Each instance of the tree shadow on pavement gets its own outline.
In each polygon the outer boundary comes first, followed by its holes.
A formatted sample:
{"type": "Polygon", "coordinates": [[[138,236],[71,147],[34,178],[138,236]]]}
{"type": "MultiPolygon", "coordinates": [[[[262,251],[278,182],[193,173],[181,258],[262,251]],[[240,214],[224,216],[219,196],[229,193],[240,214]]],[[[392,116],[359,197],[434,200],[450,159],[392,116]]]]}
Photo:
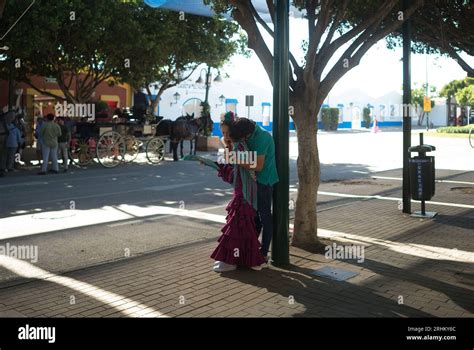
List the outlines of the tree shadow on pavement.
{"type": "Polygon", "coordinates": [[[302,317],[430,317],[430,314],[403,304],[399,305],[396,298],[390,299],[378,295],[368,288],[348,282],[339,282],[311,275],[312,270],[294,265],[290,265],[282,269],[266,269],[256,273],[252,271],[235,271],[223,274],[222,277],[235,280],[261,288],[280,296],[280,306],[286,304],[287,309],[292,307],[291,300],[296,304],[301,304],[306,308],[303,312],[296,310],[295,314],[287,314],[283,316],[302,317]]]}

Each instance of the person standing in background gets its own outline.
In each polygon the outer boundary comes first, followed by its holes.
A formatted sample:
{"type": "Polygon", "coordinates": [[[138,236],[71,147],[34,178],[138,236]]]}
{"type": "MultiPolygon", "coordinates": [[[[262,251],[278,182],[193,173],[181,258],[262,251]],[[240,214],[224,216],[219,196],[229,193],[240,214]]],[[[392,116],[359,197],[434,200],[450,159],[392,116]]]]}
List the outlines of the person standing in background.
{"type": "Polygon", "coordinates": [[[48,167],[48,162],[51,157],[52,164],[52,168],[51,172],[55,173],[59,173],[57,158],[58,150],[58,139],[61,135],[61,128],[54,122],[54,118],[55,118],[53,114],[47,114],[47,120],[42,127],[40,131],[40,135],[43,140],[42,149],[42,153],[43,161],[42,168],[38,175],[43,175],[47,173],[48,167]]]}
{"type": "Polygon", "coordinates": [[[41,116],[37,116],[36,122],[36,126],[35,130],[34,135],[36,139],[36,155],[38,162],[38,163],[41,167],[42,157],[42,146],[43,140],[41,135],[40,132],[44,122],[42,117],[41,116]]]}
{"type": "Polygon", "coordinates": [[[64,118],[57,118],[57,122],[61,130],[61,136],[58,137],[58,145],[60,154],[62,158],[63,163],[63,172],[67,172],[68,170],[68,160],[69,162],[68,152],[71,136],[70,132],[68,128],[65,124],[64,118]]]}
{"type": "Polygon", "coordinates": [[[14,167],[16,154],[19,148],[24,143],[22,138],[20,129],[15,125],[14,121],[10,120],[7,124],[9,134],[6,142],[7,150],[7,171],[11,172],[15,171],[14,167]]]}

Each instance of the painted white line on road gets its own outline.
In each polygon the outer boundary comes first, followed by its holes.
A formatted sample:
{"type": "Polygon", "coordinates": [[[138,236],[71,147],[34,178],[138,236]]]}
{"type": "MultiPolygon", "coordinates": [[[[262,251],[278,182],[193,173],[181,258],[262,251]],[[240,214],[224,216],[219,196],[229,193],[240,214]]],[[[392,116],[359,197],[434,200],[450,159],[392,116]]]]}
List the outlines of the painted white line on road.
{"type": "MultiPolygon", "coordinates": [[[[462,184],[470,185],[474,185],[474,182],[463,181],[445,180],[435,180],[435,182],[440,183],[462,184]]],[[[393,180],[397,181],[401,181],[404,179],[397,177],[390,177],[376,176],[372,176],[373,179],[393,180]]]]}
{"type": "Polygon", "coordinates": [[[145,208],[138,206],[124,204],[116,207],[123,212],[131,215],[135,217],[145,217],[165,214],[166,215],[187,217],[204,220],[216,222],[225,223],[225,216],[210,213],[206,213],[201,211],[195,210],[189,210],[169,207],[163,206],[148,206],[145,208]]]}
{"type": "MultiPolygon", "coordinates": [[[[167,215],[163,215],[156,217],[151,217],[138,220],[136,220],[121,222],[108,225],[107,226],[112,228],[113,227],[117,227],[129,225],[133,224],[142,223],[148,221],[153,221],[176,216],[175,214],[169,214],[167,215]]],[[[221,205],[202,208],[194,210],[196,212],[201,212],[209,210],[217,209],[222,208],[227,206],[227,204],[225,204],[221,205]]],[[[217,221],[215,222],[221,222],[221,218],[220,217],[218,218],[214,217],[217,221]]]]}
{"type": "Polygon", "coordinates": [[[194,182],[190,183],[184,183],[178,184],[157,186],[140,188],[141,189],[122,191],[117,191],[109,193],[103,193],[103,192],[92,195],[82,196],[76,196],[72,195],[66,198],[62,198],[46,201],[31,202],[23,204],[18,205],[18,207],[22,207],[34,205],[47,203],[62,202],[68,202],[72,200],[76,201],[79,199],[84,199],[111,196],[120,194],[124,194],[136,192],[157,191],[161,191],[166,190],[203,183],[204,182],[194,182]]]}
{"type": "MultiPolygon", "coordinates": [[[[368,245],[376,245],[385,247],[392,251],[403,254],[415,256],[427,259],[451,261],[466,263],[474,263],[474,253],[467,251],[457,249],[453,249],[435,246],[406,242],[399,242],[365,236],[346,233],[318,228],[318,237],[332,239],[343,242],[348,242],[353,244],[368,245]]],[[[294,230],[294,225],[290,223],[290,229],[294,230]]]]}
{"type": "Polygon", "coordinates": [[[225,216],[205,212],[203,211],[224,207],[225,205],[214,206],[200,209],[201,210],[190,210],[161,206],[154,206],[120,205],[118,206],[106,206],[101,208],[85,210],[68,210],[45,212],[23,215],[0,219],[0,240],[9,239],[26,236],[78,228],[94,225],[114,223],[112,227],[142,222],[149,216],[162,216],[152,219],[157,220],[166,216],[180,216],[221,223],[225,223],[225,216]]]}
{"type": "MultiPolygon", "coordinates": [[[[318,191],[318,195],[332,196],[345,198],[366,199],[374,199],[392,201],[402,201],[402,198],[390,197],[386,197],[378,195],[359,195],[339,193],[332,192],[318,191]]],[[[430,201],[426,201],[426,204],[455,207],[463,208],[474,209],[474,205],[470,205],[457,203],[442,202],[430,201]]],[[[290,189],[290,192],[297,192],[297,189],[290,189]]],[[[412,200],[411,203],[419,203],[421,202],[412,200]]]]}

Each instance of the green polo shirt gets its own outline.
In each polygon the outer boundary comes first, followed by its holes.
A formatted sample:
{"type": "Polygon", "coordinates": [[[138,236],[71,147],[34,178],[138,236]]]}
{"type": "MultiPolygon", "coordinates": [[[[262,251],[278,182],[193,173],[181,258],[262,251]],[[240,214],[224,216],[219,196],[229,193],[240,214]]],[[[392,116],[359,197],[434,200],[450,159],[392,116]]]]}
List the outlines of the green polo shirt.
{"type": "Polygon", "coordinates": [[[264,167],[260,172],[256,172],[257,182],[266,185],[272,185],[278,182],[279,180],[276,167],[275,150],[274,142],[271,134],[258,125],[256,125],[255,129],[251,136],[247,141],[248,148],[252,151],[256,151],[258,156],[263,155],[265,156],[264,167]]]}

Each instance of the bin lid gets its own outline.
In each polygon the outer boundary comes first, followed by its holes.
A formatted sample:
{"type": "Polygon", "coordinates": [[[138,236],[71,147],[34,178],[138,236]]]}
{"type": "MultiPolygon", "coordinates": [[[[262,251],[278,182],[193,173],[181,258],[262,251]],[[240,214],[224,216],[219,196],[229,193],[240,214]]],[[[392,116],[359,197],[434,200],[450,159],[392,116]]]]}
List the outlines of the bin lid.
{"type": "Polygon", "coordinates": [[[420,145],[409,147],[409,152],[429,152],[437,150],[435,146],[423,144],[424,145],[420,145]]]}

